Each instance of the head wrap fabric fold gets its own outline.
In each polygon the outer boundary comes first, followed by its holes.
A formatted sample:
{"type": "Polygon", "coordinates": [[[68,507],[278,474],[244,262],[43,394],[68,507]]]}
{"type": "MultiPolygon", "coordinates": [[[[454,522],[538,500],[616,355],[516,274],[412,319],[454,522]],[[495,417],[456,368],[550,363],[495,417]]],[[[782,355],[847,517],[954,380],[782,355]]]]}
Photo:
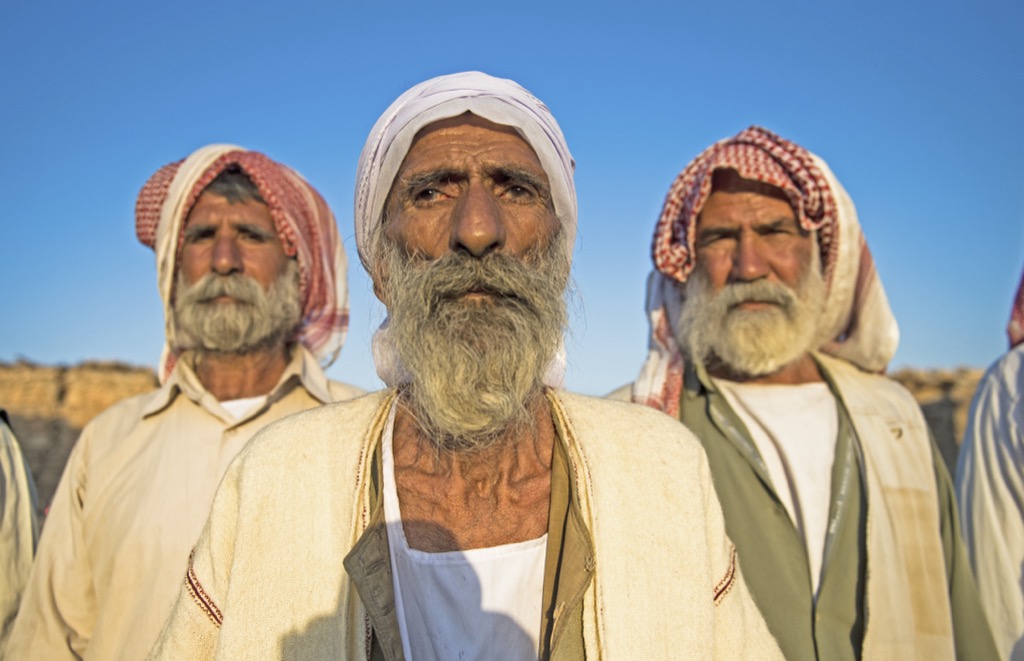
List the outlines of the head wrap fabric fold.
{"type": "Polygon", "coordinates": [[[683,356],[673,330],[679,318],[685,296],[685,282],[695,266],[695,240],[698,215],[711,192],[711,183],[714,170],[735,169],[741,177],[772,185],[786,192],[802,228],[816,232],[827,290],[825,308],[819,323],[820,350],[873,372],[884,371],[898,344],[898,329],[850,198],[823,160],[803,148],[756,125],[711,146],[687,166],[671,186],[655,230],[652,251],[655,267],[648,279],[646,308],[651,328],[648,357],[633,387],[633,401],[677,415],[683,372],[683,356]]]}
{"type": "Polygon", "coordinates": [[[236,167],[246,174],[256,187],[269,209],[284,251],[299,262],[302,317],[297,338],[326,367],[338,356],[345,338],[349,319],[347,296],[347,261],[333,214],[317,191],[296,171],[261,154],[232,145],[215,144],[200,148],[184,159],[165,166],[156,172],[141,189],[136,204],[136,232],[140,242],[154,249],[156,255],[159,291],[164,305],[166,340],[158,371],[162,382],[169,376],[178,353],[173,308],[174,288],[185,222],[196,201],[206,187],[225,170],[236,167]]]}
{"type": "Polygon", "coordinates": [[[1009,322],[1007,328],[1007,333],[1009,344],[1011,349],[1024,342],[1024,274],[1022,274],[1021,280],[1018,286],[1014,299],[1009,322]]]}
{"type": "MultiPolygon", "coordinates": [[[[469,113],[498,124],[514,128],[535,152],[549,180],[555,213],[562,225],[562,239],[567,255],[571,257],[577,225],[577,203],[573,178],[574,162],[559,126],[547,106],[513,80],[496,78],[480,72],[464,72],[437,77],[416,85],[398,97],[376,122],[368,137],[359,160],[355,190],[355,229],[358,252],[363,265],[373,277],[374,237],[383,219],[385,203],[398,172],[419,131],[437,121],[469,113]]],[[[373,338],[373,353],[379,376],[387,385],[394,385],[408,379],[389,340],[386,319],[373,338]]],[[[560,351],[544,380],[549,385],[560,384],[564,370],[564,354],[560,351]]]]}

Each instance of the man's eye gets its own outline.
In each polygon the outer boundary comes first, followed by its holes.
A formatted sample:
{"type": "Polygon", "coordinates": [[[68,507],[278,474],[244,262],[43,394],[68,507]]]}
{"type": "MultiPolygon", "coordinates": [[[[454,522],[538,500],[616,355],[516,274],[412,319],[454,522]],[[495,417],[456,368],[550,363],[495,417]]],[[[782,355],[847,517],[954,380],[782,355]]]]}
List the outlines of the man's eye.
{"type": "Polygon", "coordinates": [[[435,188],[426,188],[415,192],[412,199],[416,202],[429,202],[437,200],[441,197],[441,192],[435,188]]]}
{"type": "Polygon", "coordinates": [[[213,230],[200,229],[200,230],[187,231],[184,238],[187,243],[195,243],[213,237],[213,230]]]}
{"type": "Polygon", "coordinates": [[[537,188],[527,183],[516,183],[509,181],[504,186],[503,195],[510,200],[518,202],[531,202],[538,198],[537,188]]]}
{"type": "Polygon", "coordinates": [[[697,241],[697,247],[707,247],[719,244],[732,237],[724,234],[705,234],[707,235],[698,236],[697,241]]]}

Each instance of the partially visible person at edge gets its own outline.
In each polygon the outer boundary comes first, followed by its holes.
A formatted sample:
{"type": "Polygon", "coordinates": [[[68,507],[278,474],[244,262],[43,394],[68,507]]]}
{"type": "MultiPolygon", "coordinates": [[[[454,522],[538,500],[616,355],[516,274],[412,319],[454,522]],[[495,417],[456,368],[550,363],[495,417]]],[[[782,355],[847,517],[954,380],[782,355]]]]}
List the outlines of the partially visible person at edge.
{"type": "Polygon", "coordinates": [[[7,651],[10,659],[142,659],[151,648],[174,602],[190,549],[202,530],[217,486],[232,459],[260,428],[290,414],[361,394],[357,388],[328,380],[323,370],[340,352],[348,322],[345,256],[333,215],[322,198],[297,172],[258,153],[228,145],[209,145],[157,171],[141,189],[136,206],[136,232],[141,242],[156,251],[158,284],[165,310],[166,342],[158,372],[163,386],[151,393],[123,400],[87,424],[69,458],[52,503],[29,584],[7,651]]]}
{"type": "Polygon", "coordinates": [[[572,158],[556,121],[543,104],[514,82],[471,71],[428,80],[401,95],[375,124],[360,158],[356,189],[356,237],[360,256],[389,315],[374,341],[377,369],[389,390],[294,417],[264,431],[229,469],[190,563],[179,600],[150,659],[554,659],[781,658],[740,575],[699,443],[679,424],[643,407],[574,395],[552,387],[562,379],[560,348],[567,317],[565,298],[577,220],[572,158]]]}
{"type": "Polygon", "coordinates": [[[1001,659],[1024,661],[1024,435],[1024,399],[1024,276],[1015,297],[1008,330],[1010,350],[991,366],[980,381],[972,403],[956,470],[956,486],[964,534],[985,612],[989,619],[1001,659]]]}
{"type": "Polygon", "coordinates": [[[31,473],[12,430],[6,412],[0,408],[0,649],[9,636],[22,594],[27,582],[39,534],[39,521],[35,486],[31,473]]]}
{"type": "Polygon", "coordinates": [[[898,331],[851,201],[825,163],[807,150],[764,129],[753,127],[711,146],[688,165],[671,186],[653,236],[654,269],[648,281],[647,311],[651,326],[648,358],[632,390],[632,399],[682,420],[704,444],[727,524],[752,593],[787,659],[991,659],[995,651],[962,544],[950,480],[916,402],[901,386],[881,375],[896,348],[898,331]]]}

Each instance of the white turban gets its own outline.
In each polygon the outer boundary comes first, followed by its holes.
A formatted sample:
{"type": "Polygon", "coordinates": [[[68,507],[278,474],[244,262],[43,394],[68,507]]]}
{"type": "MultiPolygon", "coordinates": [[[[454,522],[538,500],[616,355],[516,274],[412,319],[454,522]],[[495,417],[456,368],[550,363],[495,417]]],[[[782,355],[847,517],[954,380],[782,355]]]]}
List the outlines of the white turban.
{"type": "MultiPolygon", "coordinates": [[[[371,131],[361,154],[357,171],[355,195],[355,227],[357,248],[360,260],[369,273],[373,275],[374,248],[372,243],[376,229],[382,221],[384,206],[395,178],[418,132],[432,123],[468,112],[497,124],[514,128],[535,152],[549,180],[555,213],[562,224],[562,240],[567,256],[571,258],[577,223],[577,204],[573,177],[574,163],[563,135],[553,115],[543,103],[514,81],[496,78],[480,72],[464,72],[434,78],[414,86],[394,101],[378,120],[371,131]]],[[[373,339],[373,352],[378,374],[387,385],[395,385],[408,379],[389,340],[386,319],[373,339]]],[[[565,367],[564,352],[561,347],[543,379],[549,385],[560,385],[565,367]]]]}
{"type": "Polygon", "coordinates": [[[514,128],[536,153],[549,180],[555,212],[562,224],[564,244],[570,257],[574,242],[577,222],[577,204],[573,179],[574,163],[563,135],[554,117],[543,103],[514,81],[496,78],[480,72],[465,72],[437,77],[414,86],[399,97],[376,122],[361,153],[357,171],[355,197],[355,227],[358,252],[362,264],[372,274],[373,256],[371,242],[375,229],[381,221],[385,203],[395,178],[418,132],[432,123],[469,112],[494,123],[514,128]]]}

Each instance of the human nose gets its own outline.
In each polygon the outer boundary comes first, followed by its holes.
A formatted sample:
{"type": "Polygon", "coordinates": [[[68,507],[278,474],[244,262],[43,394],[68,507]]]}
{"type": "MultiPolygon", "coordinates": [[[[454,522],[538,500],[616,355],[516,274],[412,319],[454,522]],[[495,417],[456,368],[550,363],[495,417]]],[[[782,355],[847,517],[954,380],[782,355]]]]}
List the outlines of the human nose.
{"type": "Polygon", "coordinates": [[[236,242],[233,237],[218,234],[214,242],[211,260],[211,270],[220,275],[228,275],[242,270],[242,262],[241,255],[236,242]]]}
{"type": "Polygon", "coordinates": [[[478,258],[504,247],[506,236],[506,230],[502,212],[498,200],[482,185],[472,181],[455,206],[451,245],[453,251],[463,250],[478,258]]]}
{"type": "Polygon", "coordinates": [[[742,282],[754,281],[767,276],[769,271],[768,263],[763,254],[758,238],[750,233],[744,233],[739,238],[736,245],[732,268],[732,280],[742,282]]]}

